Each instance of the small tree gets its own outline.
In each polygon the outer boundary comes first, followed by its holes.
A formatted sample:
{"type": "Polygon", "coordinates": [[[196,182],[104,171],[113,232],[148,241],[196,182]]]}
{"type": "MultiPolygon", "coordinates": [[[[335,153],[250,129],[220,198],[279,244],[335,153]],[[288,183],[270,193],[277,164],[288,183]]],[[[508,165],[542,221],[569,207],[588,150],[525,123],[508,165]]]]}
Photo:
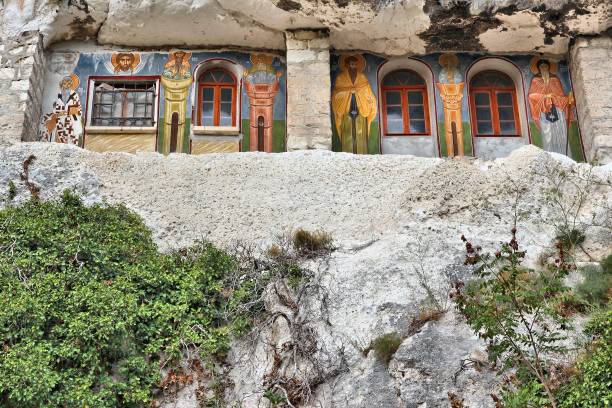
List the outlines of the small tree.
{"type": "Polygon", "coordinates": [[[474,266],[474,274],[477,279],[465,285],[461,282],[457,282],[451,296],[455,302],[457,308],[465,317],[468,323],[488,344],[489,358],[494,365],[501,363],[500,369],[517,368],[528,371],[542,387],[553,408],[557,406],[551,381],[551,366],[546,356],[564,351],[559,342],[566,338],[563,333],[568,327],[568,318],[559,313],[558,305],[563,298],[567,299],[567,289],[563,284],[563,278],[569,273],[570,265],[564,261],[563,244],[557,244],[558,256],[553,264],[541,271],[535,271],[522,266],[526,253],[520,250],[516,237],[516,228],[513,228],[510,242],[502,244],[500,250],[494,254],[483,254],[480,247],[475,247],[464,236],[460,237],[465,243],[467,255],[465,263],[474,266]]]}

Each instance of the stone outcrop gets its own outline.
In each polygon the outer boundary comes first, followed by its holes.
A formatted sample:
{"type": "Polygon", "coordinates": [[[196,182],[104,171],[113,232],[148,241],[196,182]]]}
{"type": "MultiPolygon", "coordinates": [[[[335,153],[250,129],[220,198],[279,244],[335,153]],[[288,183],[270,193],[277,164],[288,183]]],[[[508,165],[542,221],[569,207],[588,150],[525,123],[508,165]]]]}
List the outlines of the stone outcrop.
{"type": "MultiPolygon", "coordinates": [[[[237,239],[257,244],[264,250],[276,235],[297,227],[328,230],[338,248],[324,264],[314,264],[316,281],[327,295],[306,297],[300,316],[315,336],[323,381],[313,390],[314,407],[448,407],[448,392],[453,392],[470,407],[494,407],[490,395],[500,381],[492,370],[472,364],[458,374],[462,360],[481,361],[485,347],[451,309],[438,320],[415,326],[415,320],[427,299],[422,280],[445,302],[449,280],[470,274],[463,264],[462,233],[488,251],[507,239],[516,213],[519,240],[532,265],[551,249],[560,222],[559,205],[569,209],[584,192],[584,199],[576,216],[576,224],[587,233],[583,249],[596,260],[609,253],[612,240],[612,165],[593,167],[528,146],[515,151],[508,158],[489,161],[464,158],[451,160],[420,158],[408,156],[358,156],[321,151],[274,154],[248,153],[200,156],[145,154],[99,154],[60,144],[21,143],[0,150],[0,199],[5,199],[9,180],[18,187],[18,202],[29,196],[20,178],[22,163],[31,153],[37,156],[30,169],[31,181],[40,186],[43,200],[56,197],[66,188],[74,189],[89,202],[124,203],[143,217],[162,249],[177,248],[203,238],[225,247],[237,239]],[[395,332],[401,335],[401,344],[387,365],[366,347],[380,335],[395,332]],[[557,202],[550,199],[551,187],[558,185],[563,194],[557,202]],[[571,184],[561,181],[570,176],[571,184]]],[[[240,401],[243,407],[267,406],[263,395],[263,377],[270,372],[274,359],[269,344],[279,347],[290,331],[282,318],[261,333],[270,343],[235,342],[229,357],[231,386],[224,391],[228,406],[240,401]]],[[[182,391],[178,407],[196,407],[193,388],[182,391]]],[[[273,295],[266,304],[269,311],[282,309],[273,295]]],[[[578,253],[583,262],[589,256],[578,253]]]]}
{"type": "Polygon", "coordinates": [[[161,47],[169,45],[196,47],[234,46],[269,49],[285,49],[284,31],[304,28],[329,30],[331,46],[337,49],[365,50],[388,55],[418,54],[439,51],[528,52],[566,53],[571,38],[577,35],[590,35],[605,32],[612,24],[610,1],[602,0],[566,0],[530,1],[495,0],[458,2],[443,0],[338,0],[326,2],[314,0],[174,0],[82,0],[68,1],[46,0],[6,0],[3,12],[3,31],[6,36],[13,36],[22,31],[41,30],[48,44],[71,39],[92,40],[102,44],[153,47],[161,47]]]}

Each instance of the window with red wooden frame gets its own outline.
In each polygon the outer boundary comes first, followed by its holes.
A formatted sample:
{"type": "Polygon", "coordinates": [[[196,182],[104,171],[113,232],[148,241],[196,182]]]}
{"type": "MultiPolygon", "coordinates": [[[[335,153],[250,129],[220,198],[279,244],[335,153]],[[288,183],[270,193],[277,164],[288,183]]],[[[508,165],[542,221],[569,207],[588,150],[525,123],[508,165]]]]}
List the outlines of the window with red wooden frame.
{"type": "Polygon", "coordinates": [[[200,77],[198,83],[198,125],[203,126],[226,126],[231,127],[236,126],[237,83],[235,76],[230,72],[221,68],[215,68],[205,71],[200,77]]]}
{"type": "Polygon", "coordinates": [[[411,70],[397,70],[386,75],[382,82],[382,114],[384,134],[392,136],[430,135],[429,109],[426,83],[420,75],[411,70]]]}
{"type": "Polygon", "coordinates": [[[488,70],[478,73],[472,79],[470,83],[470,92],[472,129],[474,136],[496,137],[520,136],[521,134],[515,83],[509,76],[501,72],[488,70]]]}

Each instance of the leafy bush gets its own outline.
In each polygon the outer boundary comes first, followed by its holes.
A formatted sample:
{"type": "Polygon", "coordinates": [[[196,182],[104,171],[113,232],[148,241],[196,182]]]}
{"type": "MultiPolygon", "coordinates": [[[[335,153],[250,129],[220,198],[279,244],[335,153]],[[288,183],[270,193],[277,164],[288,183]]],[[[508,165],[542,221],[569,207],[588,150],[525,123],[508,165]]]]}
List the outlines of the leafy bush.
{"type": "Polygon", "coordinates": [[[585,327],[585,333],[593,337],[593,341],[582,358],[577,362],[578,374],[571,383],[559,391],[559,406],[565,408],[587,408],[612,407],[612,308],[596,314],[585,327]]]}
{"type": "Polygon", "coordinates": [[[610,255],[601,261],[599,267],[590,266],[586,267],[581,270],[584,278],[583,282],[576,287],[576,291],[578,295],[591,304],[595,306],[604,306],[609,302],[612,294],[612,255],[610,255]]]}
{"type": "Polygon", "coordinates": [[[556,263],[543,270],[535,271],[521,266],[526,253],[520,250],[516,237],[516,229],[513,228],[511,241],[502,244],[501,249],[494,254],[481,253],[481,249],[472,245],[466,238],[462,236],[466,249],[466,264],[475,266],[474,273],[477,279],[465,286],[462,282],[458,282],[451,296],[473,330],[488,343],[489,358],[495,364],[500,363],[501,370],[512,368],[519,368],[527,371],[542,387],[551,406],[557,407],[551,379],[551,363],[546,360],[545,355],[565,351],[560,341],[565,339],[565,332],[569,323],[566,315],[559,313],[559,302],[567,302],[569,291],[563,284],[563,280],[567,275],[571,267],[564,262],[564,244],[558,243],[559,254],[556,263]]]}
{"type": "Polygon", "coordinates": [[[388,333],[377,338],[373,340],[369,347],[367,351],[374,350],[378,359],[382,362],[389,363],[391,359],[402,343],[402,339],[398,333],[388,333]]]}
{"type": "Polygon", "coordinates": [[[176,366],[187,348],[203,357],[223,355],[227,350],[229,336],[249,324],[237,313],[231,313],[248,297],[253,297],[248,280],[228,291],[223,280],[236,268],[236,259],[205,242],[171,254],[159,254],[149,231],[139,217],[122,206],[84,206],[76,196],[66,193],[60,201],[43,203],[33,200],[18,208],[8,208],[0,212],[0,406],[25,408],[48,406],[84,407],[141,407],[150,403],[155,388],[160,382],[162,364],[166,369],[176,366]]]}

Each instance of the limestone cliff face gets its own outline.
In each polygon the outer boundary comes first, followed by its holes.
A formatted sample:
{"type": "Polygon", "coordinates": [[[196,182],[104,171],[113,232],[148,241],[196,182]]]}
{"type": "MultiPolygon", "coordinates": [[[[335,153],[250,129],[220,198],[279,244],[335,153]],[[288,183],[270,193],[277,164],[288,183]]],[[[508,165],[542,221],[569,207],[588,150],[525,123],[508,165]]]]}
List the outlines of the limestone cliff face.
{"type": "MultiPolygon", "coordinates": [[[[28,197],[19,175],[22,163],[31,153],[38,157],[30,169],[31,180],[40,186],[43,199],[56,197],[66,188],[73,188],[90,202],[124,203],[142,216],[162,248],[178,248],[203,237],[223,247],[238,239],[266,248],[275,235],[297,227],[330,231],[338,248],[324,264],[313,264],[316,283],[326,296],[306,295],[298,311],[289,313],[278,295],[270,292],[266,313],[284,312],[290,319],[278,319],[261,330],[259,339],[236,340],[229,357],[228,375],[233,385],[225,389],[227,406],[266,407],[263,382],[274,366],[274,354],[300,326],[302,339],[312,338],[318,371],[305,363],[281,368],[312,378],[312,407],[448,407],[448,392],[455,392],[470,407],[493,407],[490,394],[500,381],[492,370],[470,366],[456,376],[463,360],[482,360],[485,346],[451,309],[438,320],[415,326],[414,321],[426,299],[423,281],[445,301],[450,277],[465,278],[469,273],[463,264],[463,234],[488,251],[507,239],[517,213],[518,238],[531,263],[551,249],[560,220],[559,205],[570,209],[580,190],[587,193],[576,215],[576,224],[586,231],[585,251],[596,260],[609,253],[612,236],[612,165],[593,167],[527,145],[503,160],[485,161],[466,158],[453,160],[392,156],[359,156],[318,151],[268,155],[256,153],[196,156],[173,154],[166,158],[157,154],[97,154],[62,144],[23,144],[0,150],[0,190],[12,179],[20,191],[17,201],[28,197]],[[374,338],[393,331],[402,335],[401,346],[386,365],[371,352],[363,352],[374,338]],[[556,204],[549,198],[554,185],[564,194],[556,204]],[[570,174],[571,184],[561,181],[570,174]]],[[[197,393],[188,387],[168,407],[197,407],[197,393]]]]}
{"type": "Polygon", "coordinates": [[[267,49],[284,49],[284,31],[301,28],[317,28],[329,30],[332,46],[338,49],[358,49],[388,55],[419,54],[439,51],[540,52],[565,53],[571,38],[576,35],[587,35],[605,32],[612,24],[612,5],[607,0],[553,0],[541,1],[509,0],[475,0],[463,2],[438,0],[172,0],[5,0],[3,14],[3,35],[11,36],[23,31],[40,29],[45,33],[47,43],[73,39],[89,39],[102,44],[141,47],[185,46],[194,47],[234,46],[267,49]]]}

